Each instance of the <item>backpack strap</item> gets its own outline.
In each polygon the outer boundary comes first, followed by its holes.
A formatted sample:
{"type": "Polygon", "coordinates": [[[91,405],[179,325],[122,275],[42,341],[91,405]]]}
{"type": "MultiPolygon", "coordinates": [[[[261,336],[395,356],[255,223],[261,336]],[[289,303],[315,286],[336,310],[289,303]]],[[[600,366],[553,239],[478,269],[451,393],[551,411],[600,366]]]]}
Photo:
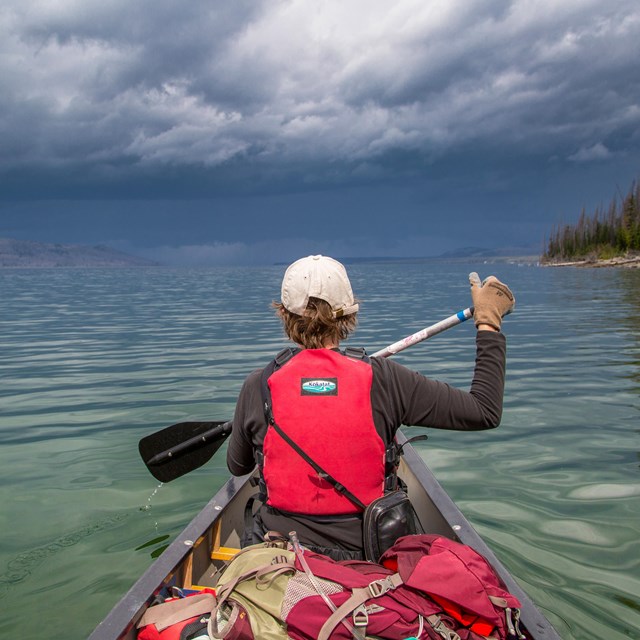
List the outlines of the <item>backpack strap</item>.
{"type": "Polygon", "coordinates": [[[172,625],[190,618],[209,613],[215,608],[215,599],[212,593],[204,593],[169,601],[164,603],[154,606],[148,608],[138,623],[136,628],[141,628],[153,623],[160,632],[172,625]]]}
{"type": "Polygon", "coordinates": [[[336,627],[344,618],[353,613],[354,623],[355,627],[366,627],[368,620],[368,613],[364,605],[370,600],[384,595],[389,591],[394,589],[403,584],[403,580],[398,572],[385,578],[374,581],[365,587],[361,588],[354,588],[352,591],[352,596],[346,601],[326,620],[319,633],[318,640],[328,640],[336,627]]]}
{"type": "MultiPolygon", "coordinates": [[[[250,569],[220,586],[216,587],[216,611],[220,608],[236,588],[239,583],[256,578],[256,584],[268,588],[275,578],[280,575],[286,573],[296,573],[295,563],[287,561],[286,556],[276,556],[270,562],[250,569]]],[[[234,558],[235,559],[241,554],[252,550],[247,548],[238,553],[234,558]]]]}
{"type": "MultiPolygon", "coordinates": [[[[295,565],[287,560],[285,556],[276,556],[269,563],[258,566],[246,571],[220,586],[216,587],[216,594],[215,605],[211,613],[207,628],[210,638],[219,638],[226,637],[225,633],[219,629],[219,615],[225,603],[233,609],[229,617],[229,628],[233,628],[233,617],[239,615],[241,603],[231,597],[238,584],[255,578],[256,586],[260,583],[265,589],[269,587],[275,578],[283,574],[296,572],[295,565]]],[[[234,561],[239,555],[252,551],[253,547],[242,550],[235,556],[234,561]]]]}

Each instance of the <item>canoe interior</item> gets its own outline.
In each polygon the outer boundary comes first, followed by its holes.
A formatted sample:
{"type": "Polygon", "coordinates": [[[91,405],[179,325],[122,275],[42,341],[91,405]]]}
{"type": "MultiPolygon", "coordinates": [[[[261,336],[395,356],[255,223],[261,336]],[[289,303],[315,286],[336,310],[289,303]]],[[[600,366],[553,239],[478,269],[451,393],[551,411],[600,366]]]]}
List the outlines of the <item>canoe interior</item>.
{"type": "MultiPolygon", "coordinates": [[[[158,592],[167,584],[182,587],[201,586],[213,586],[216,571],[240,544],[240,537],[244,527],[244,509],[248,500],[255,492],[250,475],[239,478],[231,478],[177,538],[148,569],[93,632],[88,640],[135,640],[137,623],[158,592]]],[[[500,575],[507,587],[522,602],[521,623],[530,638],[560,640],[559,635],[476,532],[449,497],[412,446],[406,444],[399,474],[407,485],[409,495],[425,531],[442,535],[469,545],[486,557],[500,575]]],[[[398,439],[402,444],[406,439],[399,431],[398,439]]]]}

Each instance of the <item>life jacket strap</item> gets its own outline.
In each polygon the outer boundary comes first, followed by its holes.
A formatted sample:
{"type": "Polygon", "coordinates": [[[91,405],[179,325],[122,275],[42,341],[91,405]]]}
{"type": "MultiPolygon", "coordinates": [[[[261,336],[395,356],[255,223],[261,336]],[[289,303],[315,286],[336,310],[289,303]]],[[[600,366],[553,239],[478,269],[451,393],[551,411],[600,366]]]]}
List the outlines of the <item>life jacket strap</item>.
{"type": "Polygon", "coordinates": [[[345,356],[357,360],[361,360],[368,363],[370,362],[370,358],[368,357],[364,348],[360,347],[346,347],[341,353],[345,356]]]}

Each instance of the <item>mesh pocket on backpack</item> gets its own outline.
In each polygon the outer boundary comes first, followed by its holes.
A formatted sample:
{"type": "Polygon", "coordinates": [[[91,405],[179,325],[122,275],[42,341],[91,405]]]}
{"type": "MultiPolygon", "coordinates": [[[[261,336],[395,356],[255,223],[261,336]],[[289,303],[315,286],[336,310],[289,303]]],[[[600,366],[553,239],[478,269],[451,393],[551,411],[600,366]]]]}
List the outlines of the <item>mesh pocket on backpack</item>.
{"type": "MultiPolygon", "coordinates": [[[[299,572],[290,578],[287,585],[282,606],[282,618],[286,620],[292,608],[301,600],[308,597],[319,595],[317,591],[306,574],[299,572]]],[[[331,595],[345,590],[341,586],[333,582],[316,577],[316,581],[324,594],[331,595]]]]}

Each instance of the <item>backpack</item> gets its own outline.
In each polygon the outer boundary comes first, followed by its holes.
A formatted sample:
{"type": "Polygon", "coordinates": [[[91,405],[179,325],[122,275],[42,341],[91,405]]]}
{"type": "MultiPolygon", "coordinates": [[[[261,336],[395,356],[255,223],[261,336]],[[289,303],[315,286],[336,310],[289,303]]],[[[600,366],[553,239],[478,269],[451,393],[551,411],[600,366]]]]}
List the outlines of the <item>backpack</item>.
{"type": "Polygon", "coordinates": [[[442,607],[443,615],[453,619],[453,626],[461,625],[461,637],[525,638],[519,629],[520,601],[506,590],[506,586],[488,561],[472,547],[439,535],[426,534],[400,538],[380,559],[382,565],[398,572],[404,587],[421,592],[442,607]]]}
{"type": "Polygon", "coordinates": [[[210,638],[285,640],[347,640],[354,637],[361,640],[372,636],[386,640],[402,640],[411,637],[436,640],[524,639],[518,624],[520,602],[506,588],[488,562],[470,547],[438,535],[420,534],[403,537],[383,554],[380,564],[363,561],[338,561],[300,547],[292,534],[294,550],[268,543],[249,546],[232,559],[221,575],[216,590],[216,603],[209,624],[210,638]]]}
{"type": "Polygon", "coordinates": [[[286,596],[289,581],[296,573],[294,562],[295,553],[286,549],[286,542],[268,542],[247,546],[231,559],[216,582],[216,600],[209,623],[209,634],[212,639],[231,638],[235,640],[287,640],[288,636],[285,623],[282,616],[282,606],[286,596]]]}

